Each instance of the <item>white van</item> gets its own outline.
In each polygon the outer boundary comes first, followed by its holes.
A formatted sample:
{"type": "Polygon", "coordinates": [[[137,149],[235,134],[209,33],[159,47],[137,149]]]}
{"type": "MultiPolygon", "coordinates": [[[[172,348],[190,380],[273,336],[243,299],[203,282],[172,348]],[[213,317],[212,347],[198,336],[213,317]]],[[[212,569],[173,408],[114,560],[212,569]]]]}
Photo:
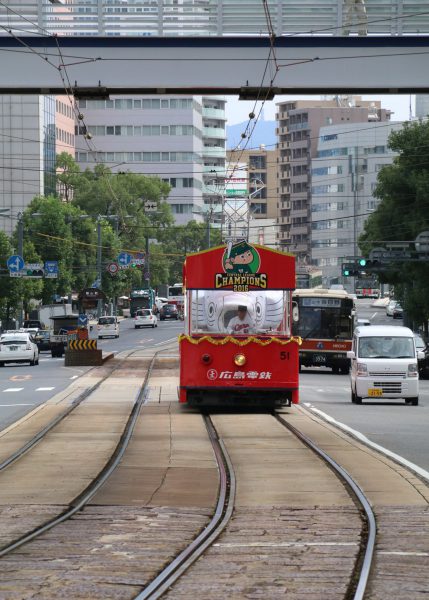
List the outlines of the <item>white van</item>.
{"type": "Polygon", "coordinates": [[[361,404],[363,398],[404,399],[407,404],[418,405],[419,384],[418,379],[418,356],[412,331],[407,327],[383,326],[370,326],[356,327],[354,332],[352,350],[347,353],[347,357],[351,359],[351,399],[353,403],[361,404]]]}
{"type": "Polygon", "coordinates": [[[97,331],[98,339],[105,337],[112,337],[119,338],[119,324],[116,316],[103,316],[99,317],[97,325],[97,331]]]}

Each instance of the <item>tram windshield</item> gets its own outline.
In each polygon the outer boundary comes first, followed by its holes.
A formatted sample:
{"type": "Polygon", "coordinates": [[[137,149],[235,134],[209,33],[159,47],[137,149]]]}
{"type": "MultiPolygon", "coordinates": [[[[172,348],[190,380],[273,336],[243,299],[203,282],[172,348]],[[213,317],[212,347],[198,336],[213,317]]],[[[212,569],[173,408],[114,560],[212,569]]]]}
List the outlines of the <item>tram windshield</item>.
{"type": "Polygon", "coordinates": [[[238,292],[215,290],[189,290],[190,328],[192,333],[200,333],[240,335],[290,335],[290,292],[279,290],[238,292]]]}

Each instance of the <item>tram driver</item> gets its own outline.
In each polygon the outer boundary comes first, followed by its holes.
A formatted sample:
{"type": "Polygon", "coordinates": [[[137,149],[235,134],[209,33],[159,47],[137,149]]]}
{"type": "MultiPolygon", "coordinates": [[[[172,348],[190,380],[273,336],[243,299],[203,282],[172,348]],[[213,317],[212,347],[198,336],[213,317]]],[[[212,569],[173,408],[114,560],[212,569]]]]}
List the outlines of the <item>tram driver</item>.
{"type": "Polygon", "coordinates": [[[228,325],[227,330],[229,334],[249,334],[255,332],[255,327],[253,321],[250,316],[245,305],[239,305],[237,311],[237,315],[230,320],[228,325]]]}

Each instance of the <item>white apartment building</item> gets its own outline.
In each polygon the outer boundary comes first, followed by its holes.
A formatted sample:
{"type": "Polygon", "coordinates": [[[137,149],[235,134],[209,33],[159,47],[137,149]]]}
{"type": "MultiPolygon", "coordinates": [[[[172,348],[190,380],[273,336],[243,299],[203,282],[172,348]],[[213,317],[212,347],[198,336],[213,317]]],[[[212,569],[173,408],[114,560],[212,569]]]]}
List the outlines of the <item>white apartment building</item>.
{"type": "MultiPolygon", "coordinates": [[[[391,164],[395,155],[388,147],[388,138],[391,132],[402,129],[402,123],[386,122],[372,123],[364,122],[321,127],[317,150],[317,157],[312,159],[311,168],[312,187],[311,194],[311,263],[321,269],[324,287],[341,280],[341,266],[348,258],[360,255],[358,240],[368,216],[377,208],[379,201],[373,195],[377,180],[377,174],[383,166],[391,164]]],[[[351,281],[342,281],[347,286],[351,281]]]]}
{"type": "Polygon", "coordinates": [[[219,202],[217,181],[223,181],[225,166],[225,100],[219,97],[121,96],[105,100],[80,100],[79,109],[83,115],[85,126],[76,126],[77,144],[76,158],[81,168],[93,168],[96,163],[103,163],[114,172],[130,172],[156,176],[169,183],[172,189],[168,200],[177,224],[184,224],[192,220],[202,222],[209,205],[219,202]],[[85,143],[84,136],[87,131],[92,136],[90,147],[85,143]]]}

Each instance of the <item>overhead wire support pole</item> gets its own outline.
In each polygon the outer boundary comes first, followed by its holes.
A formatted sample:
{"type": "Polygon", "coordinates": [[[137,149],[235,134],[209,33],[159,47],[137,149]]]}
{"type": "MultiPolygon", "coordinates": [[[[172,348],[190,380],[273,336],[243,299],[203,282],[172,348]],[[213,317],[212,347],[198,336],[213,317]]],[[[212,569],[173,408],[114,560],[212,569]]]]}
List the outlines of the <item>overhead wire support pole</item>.
{"type": "MultiPolygon", "coordinates": [[[[101,289],[102,267],[102,257],[101,234],[101,215],[98,215],[97,220],[97,277],[98,285],[101,289]]],[[[101,317],[101,300],[98,300],[97,305],[97,318],[101,317]]]]}

